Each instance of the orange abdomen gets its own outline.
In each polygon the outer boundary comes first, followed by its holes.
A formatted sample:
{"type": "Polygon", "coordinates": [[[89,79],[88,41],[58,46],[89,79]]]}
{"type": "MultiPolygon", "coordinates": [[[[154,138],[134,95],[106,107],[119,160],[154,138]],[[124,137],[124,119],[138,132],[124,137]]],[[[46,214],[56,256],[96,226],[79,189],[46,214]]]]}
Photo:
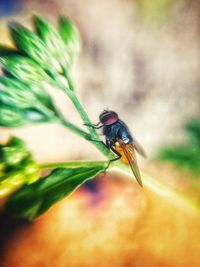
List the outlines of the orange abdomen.
{"type": "Polygon", "coordinates": [[[129,163],[126,156],[125,155],[123,150],[121,146],[117,145],[115,146],[115,150],[116,150],[123,156],[119,159],[126,164],[130,164],[129,163]]]}

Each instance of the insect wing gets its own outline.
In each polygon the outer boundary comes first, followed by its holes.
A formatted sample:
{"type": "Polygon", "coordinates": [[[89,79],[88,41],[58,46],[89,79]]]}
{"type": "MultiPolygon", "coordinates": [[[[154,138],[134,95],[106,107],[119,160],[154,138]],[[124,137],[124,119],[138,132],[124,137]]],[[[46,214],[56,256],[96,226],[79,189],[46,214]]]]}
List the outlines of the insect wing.
{"type": "Polygon", "coordinates": [[[134,144],[126,144],[121,140],[119,139],[117,140],[124,153],[128,161],[134,175],[138,183],[143,187],[143,185],[140,173],[137,162],[135,150],[134,148],[135,148],[134,144]]]}
{"type": "Polygon", "coordinates": [[[133,145],[136,151],[142,156],[146,158],[147,157],[145,152],[143,148],[135,138],[133,138],[133,145]]]}

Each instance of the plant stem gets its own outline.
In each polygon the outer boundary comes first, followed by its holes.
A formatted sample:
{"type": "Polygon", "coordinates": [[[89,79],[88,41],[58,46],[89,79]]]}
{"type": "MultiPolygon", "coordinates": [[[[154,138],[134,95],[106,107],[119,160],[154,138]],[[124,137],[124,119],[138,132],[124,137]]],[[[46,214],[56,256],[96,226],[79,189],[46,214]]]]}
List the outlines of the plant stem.
{"type": "Polygon", "coordinates": [[[79,101],[77,97],[74,92],[69,92],[68,95],[70,99],[73,103],[77,110],[84,123],[87,124],[86,126],[88,130],[91,134],[94,139],[95,137],[95,140],[99,140],[100,141],[99,135],[97,134],[96,129],[92,128],[94,127],[87,126],[92,124],[88,116],[83,107],[79,101]]]}
{"type": "Polygon", "coordinates": [[[63,75],[66,79],[68,83],[69,87],[70,90],[73,91],[74,91],[74,85],[70,75],[69,74],[69,73],[66,68],[63,68],[63,75]]]}
{"type": "Polygon", "coordinates": [[[83,121],[91,135],[91,140],[90,140],[96,147],[99,150],[107,157],[110,159],[114,157],[112,153],[110,151],[102,142],[96,130],[93,127],[87,126],[92,124],[88,116],[83,107],[77,98],[76,94],[73,92],[69,91],[67,92],[69,97],[73,103],[83,121]]]}
{"type": "Polygon", "coordinates": [[[107,157],[109,158],[113,158],[113,155],[105,145],[99,140],[94,139],[90,140],[91,139],[91,135],[88,133],[80,129],[80,128],[73,124],[67,121],[63,118],[60,115],[59,119],[59,123],[60,123],[64,126],[78,135],[84,138],[84,139],[93,143],[95,147],[107,157]],[[93,141],[94,140],[96,141],[93,141]]]}
{"type": "Polygon", "coordinates": [[[80,128],[69,122],[60,117],[59,118],[59,122],[64,126],[78,135],[86,139],[87,141],[90,136],[89,133],[86,132],[80,129],[80,128]]]}
{"type": "Polygon", "coordinates": [[[83,107],[79,101],[74,91],[74,87],[72,82],[70,77],[69,77],[68,73],[64,73],[66,79],[70,88],[67,88],[60,80],[57,74],[58,73],[52,72],[51,74],[54,80],[54,82],[53,80],[54,86],[58,87],[64,92],[65,92],[70,99],[74,105],[74,106],[82,119],[83,123],[88,125],[86,125],[86,126],[90,134],[91,135],[81,134],[82,130],[78,130],[77,127],[71,124],[71,127],[62,117],[60,121],[64,126],[65,126],[83,137],[87,140],[93,143],[96,148],[101,152],[108,158],[110,159],[114,158],[114,155],[110,151],[102,142],[96,130],[93,127],[87,126],[92,124],[88,116],[83,107]]]}
{"type": "Polygon", "coordinates": [[[43,169],[52,169],[64,167],[66,168],[70,168],[85,167],[92,168],[94,166],[96,167],[98,165],[106,167],[107,163],[107,161],[70,161],[72,162],[67,162],[45,163],[40,164],[40,168],[43,169]]]}

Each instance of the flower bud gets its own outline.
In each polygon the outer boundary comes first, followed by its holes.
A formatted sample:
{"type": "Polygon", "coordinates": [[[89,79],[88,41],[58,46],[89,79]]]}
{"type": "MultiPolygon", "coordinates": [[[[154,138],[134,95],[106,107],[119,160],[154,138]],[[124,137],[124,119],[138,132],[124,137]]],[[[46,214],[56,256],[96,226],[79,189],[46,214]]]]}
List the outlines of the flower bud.
{"type": "Polygon", "coordinates": [[[36,62],[45,69],[50,67],[51,62],[51,58],[45,46],[38,36],[34,33],[30,31],[19,23],[18,23],[13,22],[9,23],[9,28],[11,36],[15,44],[19,51],[25,53],[25,54],[36,62]]]}
{"type": "Polygon", "coordinates": [[[73,63],[74,60],[80,51],[81,49],[81,40],[80,35],[76,27],[71,23],[69,19],[63,16],[61,16],[59,20],[59,32],[62,38],[65,45],[65,49],[66,53],[70,58],[70,64],[73,63]]]}

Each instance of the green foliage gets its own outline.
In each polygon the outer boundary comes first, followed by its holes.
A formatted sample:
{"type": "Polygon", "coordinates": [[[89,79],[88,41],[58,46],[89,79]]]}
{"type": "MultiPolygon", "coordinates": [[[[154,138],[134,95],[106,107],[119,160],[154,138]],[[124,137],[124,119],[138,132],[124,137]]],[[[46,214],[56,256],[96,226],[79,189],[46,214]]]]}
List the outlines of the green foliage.
{"type": "Polygon", "coordinates": [[[67,49],[70,43],[76,44],[80,42],[76,29],[68,20],[63,18],[62,21],[67,21],[67,29],[64,22],[62,34],[64,29],[68,30],[69,34],[65,34],[65,41],[62,37],[58,30],[50,23],[40,16],[34,16],[33,20],[36,32],[32,32],[25,27],[18,23],[14,22],[9,23],[9,31],[15,45],[16,49],[4,46],[0,46],[0,61],[4,74],[0,79],[0,126],[15,127],[32,123],[38,123],[53,122],[61,120],[62,116],[56,108],[51,97],[45,90],[45,86],[48,84],[64,91],[68,89],[68,84],[72,85],[71,79],[68,74],[70,65],[73,63],[74,56],[78,51],[71,48],[67,49]],[[62,74],[66,76],[63,83],[62,74]]]}
{"type": "Polygon", "coordinates": [[[189,138],[187,143],[174,146],[175,147],[170,147],[161,149],[159,156],[162,160],[167,160],[173,163],[179,167],[181,168],[185,168],[196,174],[200,175],[200,119],[196,119],[186,125],[185,129],[189,138]]]}
{"type": "Polygon", "coordinates": [[[43,213],[48,209],[55,203],[65,197],[71,193],[85,181],[94,177],[105,168],[104,164],[93,166],[92,168],[88,167],[78,167],[78,161],[76,168],[59,168],[54,170],[51,174],[36,182],[30,185],[26,185],[19,190],[11,196],[6,205],[6,211],[14,215],[31,220],[37,217],[43,213]]]}
{"type": "MultiPolygon", "coordinates": [[[[71,76],[71,67],[80,49],[80,37],[78,32],[74,25],[65,17],[60,17],[58,31],[53,25],[43,18],[39,16],[34,16],[33,20],[35,32],[30,31],[19,23],[13,22],[9,24],[10,33],[16,49],[12,49],[8,47],[0,46],[0,62],[3,74],[0,78],[0,126],[11,127],[15,127],[33,123],[56,122],[61,124],[88,141],[91,137],[95,146],[107,156],[112,153],[101,143],[96,141],[100,140],[96,130],[88,126],[88,132],[84,131],[70,122],[64,119],[62,115],[55,106],[52,98],[45,89],[47,85],[63,91],[70,99],[76,108],[82,119],[85,124],[90,125],[91,123],[85,111],[76,96],[71,76]]],[[[93,177],[105,169],[107,162],[85,162],[65,163],[65,168],[59,168],[46,177],[39,178],[39,170],[45,168],[34,161],[21,140],[14,138],[4,146],[0,146],[0,198],[11,195],[5,208],[6,211],[14,215],[30,219],[33,219],[44,212],[57,201],[70,194],[85,181],[93,177]],[[18,189],[23,185],[22,189],[18,189]]],[[[46,167],[48,169],[54,169],[59,167],[60,163],[54,163],[54,166],[46,167]]]]}
{"type": "Polygon", "coordinates": [[[18,138],[12,137],[6,145],[0,145],[0,198],[4,197],[13,192],[22,185],[26,183],[31,183],[36,181],[39,177],[39,167],[37,163],[32,159],[31,153],[27,150],[24,142],[18,138]]]}

